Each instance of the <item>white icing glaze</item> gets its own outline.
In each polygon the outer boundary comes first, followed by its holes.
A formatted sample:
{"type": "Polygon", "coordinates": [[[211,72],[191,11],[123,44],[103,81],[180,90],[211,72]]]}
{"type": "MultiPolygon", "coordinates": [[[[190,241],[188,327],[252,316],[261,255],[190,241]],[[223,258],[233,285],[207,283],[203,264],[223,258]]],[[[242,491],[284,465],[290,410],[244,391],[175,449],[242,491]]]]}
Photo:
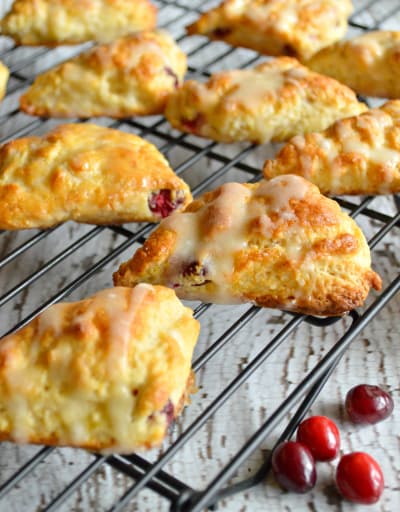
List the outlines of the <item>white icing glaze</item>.
{"type": "Polygon", "coordinates": [[[271,211],[284,211],[290,214],[290,201],[293,199],[302,200],[309,188],[308,183],[301,177],[294,175],[281,175],[269,181],[262,181],[255,193],[255,196],[261,196],[268,200],[268,206],[271,211]]]}
{"type": "Polygon", "coordinates": [[[59,336],[62,330],[63,326],[63,319],[67,310],[71,306],[67,303],[58,303],[51,306],[43,312],[42,312],[38,318],[38,326],[37,335],[39,339],[46,331],[51,330],[54,336],[59,336]]]}
{"type": "Polygon", "coordinates": [[[279,70],[273,69],[267,69],[262,71],[258,70],[237,70],[230,72],[231,84],[230,92],[227,93],[224,99],[224,104],[236,103],[240,103],[256,108],[265,96],[272,93],[276,95],[284,84],[284,76],[279,70]]]}
{"type": "Polygon", "coordinates": [[[91,303],[84,313],[78,316],[74,320],[74,324],[83,331],[90,328],[95,316],[101,311],[105,312],[109,326],[108,339],[109,343],[109,352],[108,363],[110,372],[110,376],[114,375],[118,376],[119,372],[125,372],[128,368],[128,349],[132,328],[138,308],[152,289],[151,285],[145,284],[139,284],[135,288],[131,289],[128,295],[128,303],[126,306],[126,289],[119,287],[103,290],[94,295],[91,303]]]}
{"type": "MultiPolygon", "coordinates": [[[[309,185],[304,179],[297,176],[285,175],[261,184],[252,190],[239,183],[226,183],[220,189],[220,194],[211,202],[205,205],[199,211],[172,215],[161,223],[163,227],[176,232],[178,236],[173,258],[171,260],[167,278],[171,286],[175,280],[179,280],[179,274],[182,270],[182,266],[197,262],[205,267],[206,272],[205,279],[211,281],[215,284],[216,293],[210,296],[210,301],[223,304],[239,303],[240,297],[233,296],[231,288],[231,277],[234,270],[235,256],[242,250],[247,248],[247,229],[256,220],[257,228],[263,236],[270,237],[275,224],[270,217],[271,213],[278,214],[282,220],[296,220],[295,215],[291,207],[291,200],[302,200],[309,189],[309,185]]],[[[177,289],[178,295],[187,298],[192,297],[189,287],[185,290],[177,289]]],[[[293,258],[297,258],[301,248],[293,248],[293,258]]],[[[203,290],[202,299],[207,300],[203,290]]]]}
{"type": "MultiPolygon", "coordinates": [[[[371,144],[362,141],[358,132],[352,129],[348,123],[337,123],[338,131],[342,148],[345,153],[357,153],[362,155],[367,159],[382,165],[393,166],[397,166],[400,162],[400,151],[385,147],[384,142],[384,130],[387,125],[388,118],[378,111],[369,113],[369,121],[374,127],[376,134],[371,144]]],[[[360,127],[365,120],[358,119],[358,123],[360,127]]]]}

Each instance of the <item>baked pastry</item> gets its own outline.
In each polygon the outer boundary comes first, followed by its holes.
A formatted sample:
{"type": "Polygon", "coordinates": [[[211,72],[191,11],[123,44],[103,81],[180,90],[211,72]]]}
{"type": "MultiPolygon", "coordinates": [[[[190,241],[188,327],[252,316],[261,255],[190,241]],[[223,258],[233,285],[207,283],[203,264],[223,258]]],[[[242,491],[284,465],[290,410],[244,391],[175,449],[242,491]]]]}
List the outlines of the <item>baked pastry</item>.
{"type": "Polygon", "coordinates": [[[16,442],[78,447],[98,451],[128,453],[138,449],[151,448],[162,441],[171,422],[186,404],[193,381],[191,369],[191,357],[199,332],[199,322],[193,318],[191,310],[183,306],[172,290],[162,287],[140,284],[133,289],[120,287],[103,290],[80,302],[54,304],[21,330],[2,339],[0,345],[0,439],[16,442]]]}
{"type": "Polygon", "coordinates": [[[6,91],[7,84],[9,76],[9,71],[7,67],[0,61],[0,100],[2,100],[5,95],[6,91]]]}
{"type": "Polygon", "coordinates": [[[338,121],[322,133],[311,133],[304,136],[297,136],[292,139],[280,150],[275,159],[265,161],[264,174],[267,178],[289,173],[300,175],[317,185],[323,194],[380,194],[400,192],[400,100],[392,100],[379,108],[370,110],[360,115],[338,121]]]}
{"type": "Polygon", "coordinates": [[[234,46],[243,46],[268,55],[290,55],[302,59],[307,58],[322,48],[342,38],[347,30],[347,19],[353,11],[351,0],[225,0],[218,6],[205,13],[195,22],[186,28],[190,35],[197,34],[204,35],[212,39],[222,40],[234,46]]]}
{"type": "Polygon", "coordinates": [[[371,286],[379,290],[381,283],[379,276],[371,270],[369,248],[361,231],[353,220],[332,200],[321,195],[317,187],[300,177],[291,174],[255,184],[228,183],[192,202],[183,213],[177,213],[164,220],[128,262],[122,264],[114,276],[115,285],[133,286],[140,282],[159,283],[174,288],[180,298],[218,303],[251,302],[259,306],[280,308],[315,315],[339,315],[363,304],[371,286]]]}
{"type": "Polygon", "coordinates": [[[156,25],[156,18],[157,8],[148,0],[14,0],[11,9],[0,22],[0,30],[2,34],[12,37],[17,45],[38,45],[55,46],[65,44],[75,44],[93,40],[100,42],[108,42],[135,31],[153,29],[156,25]]]}
{"type": "Polygon", "coordinates": [[[260,64],[252,69],[226,71],[214,74],[207,83],[200,83],[193,80],[186,81],[168,101],[165,114],[172,126],[180,130],[222,142],[250,141],[256,143],[263,143],[271,141],[284,141],[297,134],[324,129],[338,119],[360,113],[367,109],[366,105],[358,101],[353,91],[334,80],[310,71],[293,58],[281,57],[260,64]]]}
{"type": "Polygon", "coordinates": [[[107,45],[102,45],[91,49],[67,61],[37,77],[32,85],[20,98],[21,109],[28,114],[49,117],[86,117],[107,116],[117,118],[140,115],[162,114],[168,97],[182,81],[187,68],[185,55],[179,48],[169,34],[163,31],[147,31],[127,36],[107,45]]]}
{"type": "Polygon", "coordinates": [[[306,62],[307,66],[316,71],[332,77],[347,85],[360,94],[388,98],[400,98],[400,31],[376,31],[367,33],[353,39],[339,42],[320,51],[306,62]]]}
{"type": "Polygon", "coordinates": [[[155,147],[144,139],[128,133],[87,123],[61,125],[41,137],[33,136],[12,141],[0,147],[0,229],[46,228],[68,220],[98,224],[117,224],[125,222],[142,221],[156,222],[178,208],[182,208],[192,200],[188,186],[176,176],[165,159],[155,147]]]}

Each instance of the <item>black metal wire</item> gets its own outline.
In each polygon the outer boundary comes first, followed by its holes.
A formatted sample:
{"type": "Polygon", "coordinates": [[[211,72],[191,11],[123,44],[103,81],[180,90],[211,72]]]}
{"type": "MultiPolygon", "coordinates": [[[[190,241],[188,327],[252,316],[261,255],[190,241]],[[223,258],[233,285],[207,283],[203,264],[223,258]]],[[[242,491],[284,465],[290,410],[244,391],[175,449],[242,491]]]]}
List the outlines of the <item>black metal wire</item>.
{"type": "MultiPolygon", "coordinates": [[[[268,457],[251,477],[233,485],[224,487],[244,461],[263,443],[270,432],[296,404],[300,404],[279,439],[288,438],[316,398],[348,346],[358,334],[400,289],[400,276],[396,277],[364,313],[351,312],[352,323],[332,348],[258,429],[214,479],[202,490],[196,490],[162,469],[166,464],[248,379],[289,336],[303,322],[327,329],[332,323],[344,321],[337,318],[321,318],[287,314],[284,326],[183,432],[154,464],[139,455],[102,457],[98,455],[41,510],[55,512],[82,484],[87,482],[104,463],[130,478],[134,482],[110,509],[114,512],[121,511],[142,488],[147,487],[170,501],[172,511],[199,511],[222,499],[252,486],[264,478],[269,468],[268,457]]],[[[244,173],[249,181],[258,180],[261,170],[245,162],[255,146],[239,147],[233,156],[226,156],[218,143],[199,141],[185,134],[176,134],[165,131],[166,121],[161,117],[149,125],[138,118],[110,124],[115,127],[129,127],[144,136],[151,135],[163,143],[158,148],[165,153],[178,146],[191,154],[175,170],[180,175],[204,157],[221,164],[211,175],[201,181],[192,191],[199,194],[234,168],[244,173]]],[[[64,298],[97,273],[135,243],[142,243],[154,226],[146,225],[138,229],[121,226],[95,227],[47,261],[35,272],[0,296],[0,307],[14,298],[90,241],[109,231],[126,238],[110,251],[10,329],[7,334],[25,325],[48,306],[64,298]]],[[[391,231],[400,227],[400,214],[391,216],[369,208],[373,198],[364,198],[358,205],[352,200],[339,199],[340,204],[354,217],[361,215],[380,222],[382,226],[369,242],[371,249],[391,231]]],[[[193,362],[193,370],[198,371],[214,357],[250,322],[260,313],[258,308],[251,306],[234,322],[193,362]]],[[[55,450],[45,446],[0,486],[0,501],[55,450]]],[[[0,260],[1,269],[38,244],[59,228],[39,232],[15,248],[0,260]]],[[[165,8],[173,6],[180,10],[180,14],[168,20],[163,26],[167,28],[179,22],[184,15],[194,12],[199,13],[202,2],[186,5],[177,1],[159,0],[161,19],[165,8]]],[[[376,24],[369,25],[359,21],[359,16],[378,4],[378,0],[374,0],[353,14],[350,24],[365,31],[376,29],[396,11],[400,11],[400,6],[394,11],[381,12],[376,24]]],[[[11,68],[11,76],[18,82],[8,93],[17,95],[34,79],[20,73],[33,62],[27,57],[11,68]]],[[[189,66],[189,71],[195,75],[210,76],[208,69],[235,52],[234,48],[228,47],[198,67],[189,66]]],[[[20,127],[7,133],[5,140],[29,134],[43,125],[46,119],[29,119],[20,127]]],[[[212,43],[200,37],[188,56],[194,56],[212,43]]],[[[200,318],[212,305],[202,304],[195,309],[195,318],[200,318]]],[[[0,117],[2,123],[19,115],[19,110],[13,110],[0,117]]],[[[249,67],[260,58],[253,53],[240,67],[249,67]]],[[[35,52],[35,58],[45,57],[51,50],[41,49],[35,52]]],[[[5,60],[16,50],[11,46],[0,55],[5,60]]],[[[187,37],[183,34],[177,38],[181,42],[187,37]]]]}

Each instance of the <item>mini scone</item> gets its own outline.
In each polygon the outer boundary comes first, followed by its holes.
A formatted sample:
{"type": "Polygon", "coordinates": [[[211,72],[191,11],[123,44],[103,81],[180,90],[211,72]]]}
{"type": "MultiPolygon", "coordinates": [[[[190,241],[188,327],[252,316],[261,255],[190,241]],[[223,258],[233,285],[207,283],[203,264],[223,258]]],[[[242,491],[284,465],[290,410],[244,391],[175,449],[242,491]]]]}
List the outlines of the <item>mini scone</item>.
{"type": "Polygon", "coordinates": [[[136,450],[150,448],[161,443],[171,422],[186,404],[193,385],[191,366],[192,353],[199,334],[199,322],[193,318],[191,309],[183,306],[173,291],[164,287],[140,284],[133,289],[119,287],[103,290],[86,299],[77,302],[56,304],[50,307],[21,330],[2,339],[0,345],[0,440],[10,440],[15,442],[78,447],[96,451],[130,453],[136,450]]]}
{"type": "Polygon", "coordinates": [[[110,44],[98,46],[83,53],[36,77],[34,84],[20,97],[20,106],[23,111],[32,115],[51,117],[90,117],[105,116],[120,118],[136,115],[148,115],[162,113],[169,96],[182,81],[187,68],[186,57],[169,34],[163,31],[146,31],[124,37],[110,44]]]}
{"type": "Polygon", "coordinates": [[[380,290],[381,280],[371,268],[369,248],[359,227],[334,201],[321,195],[316,186],[298,176],[287,175],[255,184],[228,183],[192,202],[184,212],[175,214],[164,220],[128,262],[122,264],[114,276],[115,285],[134,286],[139,282],[159,283],[174,288],[178,296],[186,299],[228,304],[250,302],[260,306],[280,308],[303,313],[328,316],[341,314],[362,305],[371,287],[380,290]]]}
{"type": "Polygon", "coordinates": [[[353,91],[333,79],[310,71],[295,59],[288,57],[281,57],[260,64],[252,69],[226,71],[214,74],[205,84],[192,80],[186,81],[170,98],[167,104],[165,114],[172,126],[180,130],[222,142],[250,141],[256,143],[263,143],[271,141],[284,141],[294,135],[324,129],[338,119],[360,113],[367,109],[366,105],[358,101],[353,91]]]}
{"type": "Polygon", "coordinates": [[[288,55],[295,56],[300,59],[308,58],[322,48],[335,42],[343,37],[347,28],[347,20],[353,10],[351,0],[225,0],[218,6],[205,13],[195,22],[186,28],[190,35],[199,34],[204,35],[212,39],[222,40],[234,46],[240,46],[247,47],[268,55],[288,55]]]}
{"type": "Polygon", "coordinates": [[[9,71],[7,67],[0,61],[0,101],[2,100],[5,95],[6,91],[7,84],[9,76],[9,71]]]}
{"type": "Polygon", "coordinates": [[[322,133],[311,133],[304,136],[295,136],[282,148],[274,159],[265,161],[264,174],[267,178],[289,173],[300,175],[317,185],[323,194],[383,194],[400,192],[400,100],[392,100],[379,108],[370,110],[360,115],[338,121],[322,133]]]}
{"type": "Polygon", "coordinates": [[[360,94],[388,98],[400,98],[400,31],[374,31],[349,40],[339,42],[320,51],[306,62],[307,66],[316,71],[332,77],[347,85],[360,94]]]}
{"type": "Polygon", "coordinates": [[[46,228],[68,220],[98,224],[114,224],[143,221],[157,222],[177,208],[182,208],[192,200],[189,188],[173,171],[166,160],[155,146],[140,137],[120,131],[87,123],[61,125],[41,137],[34,136],[11,141],[0,147],[0,229],[46,228]]]}
{"type": "Polygon", "coordinates": [[[2,34],[12,37],[17,45],[39,45],[54,46],[66,44],[76,44],[88,41],[109,42],[117,38],[139,30],[153,29],[156,25],[157,8],[148,0],[22,0],[14,0],[10,10],[0,22],[0,30],[2,34]]]}

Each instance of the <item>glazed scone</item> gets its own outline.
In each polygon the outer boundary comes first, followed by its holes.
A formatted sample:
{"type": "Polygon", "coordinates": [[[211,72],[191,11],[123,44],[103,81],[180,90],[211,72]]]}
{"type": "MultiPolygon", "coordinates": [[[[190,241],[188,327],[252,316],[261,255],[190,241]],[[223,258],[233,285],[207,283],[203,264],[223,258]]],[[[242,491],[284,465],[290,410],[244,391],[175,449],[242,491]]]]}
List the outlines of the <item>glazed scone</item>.
{"type": "Polygon", "coordinates": [[[353,39],[339,42],[322,50],[306,62],[307,66],[316,71],[332,77],[347,85],[360,94],[388,98],[400,98],[400,31],[376,31],[367,33],[353,39]]]}
{"type": "Polygon", "coordinates": [[[225,0],[218,6],[205,13],[195,22],[186,28],[190,35],[199,34],[204,35],[212,39],[222,40],[234,46],[241,46],[253,49],[261,53],[274,56],[289,55],[302,59],[309,58],[312,54],[342,38],[347,30],[347,20],[353,10],[351,0],[225,0]]]}
{"type": "Polygon", "coordinates": [[[224,142],[250,141],[256,143],[263,143],[271,141],[284,141],[295,135],[324,129],[336,120],[363,112],[367,109],[366,105],[358,101],[353,91],[331,78],[312,72],[291,57],[281,57],[260,64],[252,69],[226,71],[214,74],[205,84],[192,80],[186,81],[170,98],[167,104],[165,115],[174,128],[217,141],[224,142]]]}
{"type": "Polygon", "coordinates": [[[115,285],[134,286],[140,282],[163,284],[174,289],[180,298],[227,304],[251,302],[259,306],[281,308],[302,313],[328,316],[341,314],[362,305],[371,287],[380,290],[381,280],[371,268],[370,253],[364,236],[354,221],[332,200],[321,195],[317,187],[298,176],[287,175],[255,184],[228,183],[192,202],[184,212],[174,214],[164,220],[128,262],[122,264],[114,276],[115,285]]]}
{"type": "Polygon", "coordinates": [[[150,448],[161,443],[171,422],[186,403],[193,384],[191,358],[199,333],[199,322],[193,318],[191,309],[183,306],[172,290],[163,287],[140,284],[133,289],[120,287],[103,290],[88,298],[78,302],[54,304],[21,330],[2,339],[0,345],[0,439],[17,442],[76,447],[105,452],[131,453],[136,450],[150,448]]]}
{"type": "Polygon", "coordinates": [[[274,159],[265,161],[264,174],[267,179],[289,173],[300,175],[317,185],[323,194],[383,194],[400,192],[400,100],[392,100],[379,108],[370,110],[360,115],[338,121],[322,133],[311,133],[304,136],[297,136],[292,139],[282,148],[274,159]]]}
{"type": "Polygon", "coordinates": [[[148,0],[15,0],[10,10],[0,22],[0,30],[2,34],[12,37],[17,45],[40,45],[55,46],[65,44],[76,44],[88,41],[109,42],[117,38],[136,31],[152,29],[156,26],[157,8],[148,0]]]}
{"type": "Polygon", "coordinates": [[[173,171],[166,160],[155,146],[140,137],[120,131],[87,123],[60,125],[41,137],[33,136],[12,141],[0,146],[0,229],[46,228],[68,220],[98,224],[115,224],[144,221],[157,222],[177,208],[182,208],[192,200],[189,188],[173,171]]]}
{"type": "Polygon", "coordinates": [[[136,115],[149,115],[162,113],[169,96],[182,81],[187,68],[186,57],[169,34],[163,31],[146,31],[124,37],[110,44],[95,47],[67,61],[37,77],[32,85],[20,99],[20,106],[23,111],[32,115],[51,117],[90,117],[105,116],[120,118],[136,115]]]}
{"type": "Polygon", "coordinates": [[[7,67],[0,61],[0,101],[2,100],[5,95],[9,76],[9,71],[7,67]]]}

